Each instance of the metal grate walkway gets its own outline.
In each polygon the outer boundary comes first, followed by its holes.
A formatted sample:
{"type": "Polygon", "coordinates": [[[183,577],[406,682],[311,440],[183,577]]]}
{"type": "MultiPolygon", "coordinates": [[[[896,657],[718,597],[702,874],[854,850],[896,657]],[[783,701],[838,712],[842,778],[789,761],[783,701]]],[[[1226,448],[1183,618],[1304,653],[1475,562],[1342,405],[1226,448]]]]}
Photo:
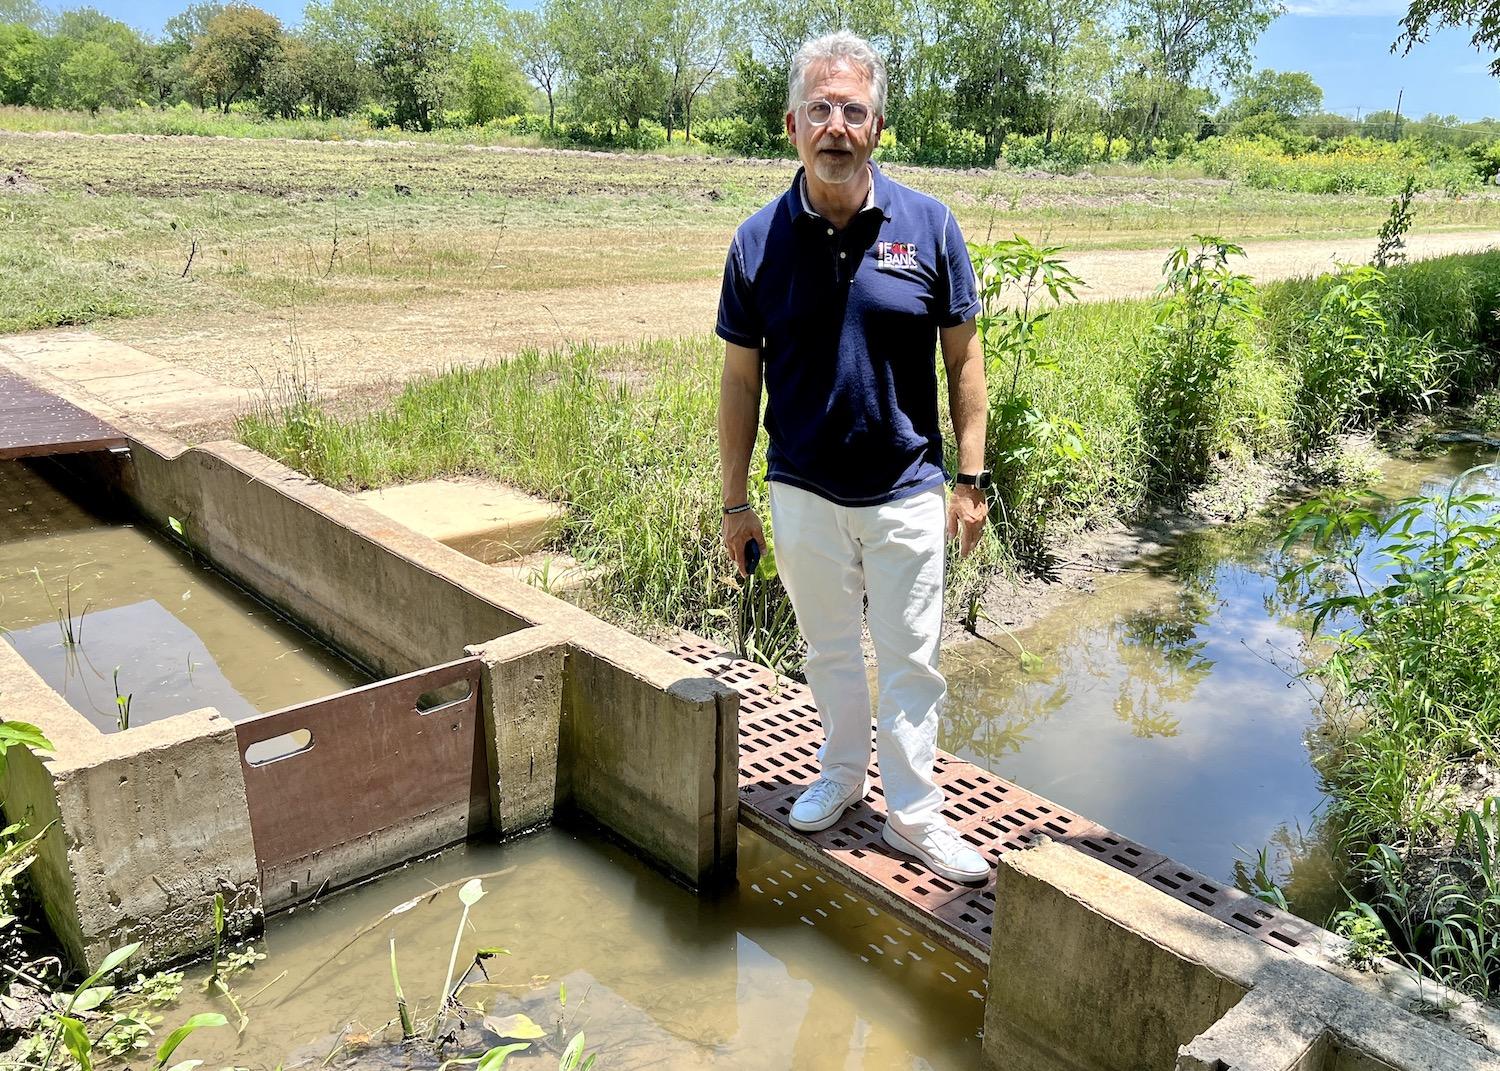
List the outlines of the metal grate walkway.
{"type": "MultiPolygon", "coordinates": [[[[994,878],[983,888],[953,884],[887,847],[880,838],[885,805],[877,764],[870,766],[871,792],[839,825],[812,835],[792,830],[785,822],[795,798],[818,774],[816,751],[823,737],[810,690],[701,640],[673,647],[671,653],[735,689],[740,694],[739,757],[740,820],[784,848],[816,864],[947,947],[980,963],[987,962],[994,909],[994,878]]],[[[992,862],[1003,853],[1027,847],[1043,835],[1092,856],[1276,948],[1289,951],[1314,940],[1320,929],[1234,888],[1211,879],[972,764],[939,751],[936,778],[946,797],[945,815],[960,833],[992,862]]]]}
{"type": "Polygon", "coordinates": [[[126,446],[126,440],[119,432],[92,415],[11,373],[0,371],[0,461],[60,454],[101,450],[126,446]]]}

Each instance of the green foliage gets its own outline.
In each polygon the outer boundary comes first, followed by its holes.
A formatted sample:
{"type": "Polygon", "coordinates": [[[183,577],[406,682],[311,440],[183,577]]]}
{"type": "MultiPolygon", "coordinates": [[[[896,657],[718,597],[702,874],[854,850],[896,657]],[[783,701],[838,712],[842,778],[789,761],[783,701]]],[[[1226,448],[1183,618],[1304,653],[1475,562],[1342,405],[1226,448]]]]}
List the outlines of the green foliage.
{"type": "Polygon", "coordinates": [[[1404,185],[1391,206],[1389,215],[1381,227],[1377,237],[1377,244],[1372,259],[1373,266],[1382,270],[1406,259],[1404,251],[1406,234],[1410,231],[1414,216],[1410,205],[1416,189],[1416,182],[1414,176],[1408,176],[1404,185]]]}
{"type": "Polygon", "coordinates": [[[1233,378],[1245,355],[1250,328],[1258,314],[1255,288],[1248,276],[1230,270],[1229,257],[1245,255],[1242,248],[1217,237],[1196,235],[1197,250],[1182,245],[1170,254],[1164,266],[1165,281],[1159,291],[1153,330],[1146,342],[1138,397],[1144,446],[1152,470],[1154,491],[1160,498],[1179,498],[1207,477],[1211,463],[1232,422],[1228,406],[1233,378]]]}
{"type": "MultiPolygon", "coordinates": [[[[387,409],[356,420],[334,421],[306,397],[268,406],[238,426],[242,440],[333,485],[367,487],[461,471],[490,474],[523,489],[564,502],[570,508],[563,546],[586,566],[599,570],[585,598],[605,613],[648,632],[665,627],[686,627],[733,642],[742,605],[740,583],[732,577],[719,545],[720,512],[717,483],[716,417],[721,346],[708,339],[606,351],[581,346],[562,352],[525,352],[505,362],[411,382],[387,409]]],[[[754,598],[775,598],[776,605],[756,604],[760,652],[786,652],[795,634],[779,584],[763,581],[754,598]]],[[[765,488],[752,486],[752,499],[763,509],[765,488]]]]}
{"type": "Polygon", "coordinates": [[[371,57],[372,67],[392,103],[396,126],[426,131],[432,130],[445,100],[453,93],[455,86],[454,61],[458,46],[457,36],[444,20],[436,3],[422,3],[409,8],[395,8],[382,11],[375,21],[371,57]]]}
{"type": "Polygon", "coordinates": [[[977,325],[984,355],[990,398],[988,425],[988,463],[994,473],[996,506],[1003,539],[1023,558],[1033,558],[1042,551],[1038,539],[1044,528],[1037,513],[1051,509],[1059,497],[1067,495],[1070,476],[1087,454],[1082,426],[1065,416],[1044,411],[1022,382],[1022,373],[1056,373],[1059,363],[1041,344],[1051,307],[1073,298],[1084,283],[1065,266],[1058,247],[1039,246],[1018,235],[1012,239],[973,249],[981,303],[977,325]]]}
{"type": "Polygon", "coordinates": [[[463,74],[463,96],[468,124],[482,125],[503,117],[517,115],[526,111],[529,101],[529,91],[521,72],[512,60],[493,44],[481,43],[471,48],[463,74]]]}
{"type": "Polygon", "coordinates": [[[1500,663],[1500,631],[1492,627],[1500,602],[1500,529],[1489,514],[1494,504],[1487,495],[1465,493],[1464,486],[1476,469],[1457,478],[1444,495],[1404,499],[1383,512],[1344,493],[1330,493],[1294,511],[1287,545],[1307,541],[1312,555],[1282,578],[1305,598],[1315,632],[1330,624],[1332,649],[1322,671],[1349,731],[1328,774],[1338,794],[1337,812],[1350,835],[1398,845],[1420,843],[1437,833],[1443,821],[1444,773],[1453,762],[1484,756],[1493,761],[1500,722],[1500,698],[1488,684],[1500,663]]]}
{"type": "Polygon", "coordinates": [[[1307,448],[1317,449],[1342,432],[1371,428],[1381,418],[1429,408],[1443,395],[1446,386],[1437,345],[1432,334],[1415,335],[1389,313],[1391,302],[1387,274],[1374,266],[1344,266],[1324,294],[1320,305],[1307,328],[1306,346],[1301,350],[1300,382],[1296,403],[1299,435],[1307,448]]]}
{"type": "Polygon", "coordinates": [[[279,20],[265,12],[247,5],[234,4],[225,7],[206,22],[200,36],[193,40],[185,65],[185,72],[198,93],[212,99],[225,113],[237,99],[259,94],[267,71],[281,49],[282,28],[279,20]]]}
{"type": "Polygon", "coordinates": [[[1242,120],[1253,115],[1269,115],[1278,120],[1291,120],[1315,113],[1322,107],[1323,91],[1307,72],[1286,72],[1264,69],[1238,82],[1235,88],[1236,95],[1227,110],[1227,117],[1232,120],[1242,120]]]}

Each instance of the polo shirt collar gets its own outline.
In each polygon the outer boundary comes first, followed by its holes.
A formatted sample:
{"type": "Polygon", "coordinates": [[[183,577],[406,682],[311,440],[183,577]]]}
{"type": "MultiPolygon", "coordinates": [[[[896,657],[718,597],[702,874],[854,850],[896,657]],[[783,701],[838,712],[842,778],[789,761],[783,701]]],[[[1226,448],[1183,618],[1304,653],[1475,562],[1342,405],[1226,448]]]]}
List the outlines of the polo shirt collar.
{"type": "MultiPolygon", "coordinates": [[[[886,221],[891,218],[889,210],[889,181],[872,159],[867,164],[870,170],[872,179],[864,204],[856,214],[856,218],[870,212],[878,212],[886,221]]],[[[807,192],[805,167],[799,167],[787,195],[789,212],[794,220],[800,218],[823,219],[812,207],[807,192]]]]}

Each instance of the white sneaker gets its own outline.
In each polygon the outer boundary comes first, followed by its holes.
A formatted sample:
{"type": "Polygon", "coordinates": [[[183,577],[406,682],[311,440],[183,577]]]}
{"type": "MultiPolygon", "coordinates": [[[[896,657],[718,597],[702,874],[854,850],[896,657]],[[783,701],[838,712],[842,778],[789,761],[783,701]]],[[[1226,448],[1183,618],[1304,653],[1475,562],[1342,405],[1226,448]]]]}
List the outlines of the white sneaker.
{"type": "Polygon", "coordinates": [[[826,829],[838,822],[847,808],[863,798],[867,790],[864,784],[847,786],[819,776],[798,798],[789,815],[788,822],[792,828],[806,832],[814,832],[826,829]]]}
{"type": "Polygon", "coordinates": [[[897,831],[888,820],[883,827],[882,837],[885,843],[900,852],[916,857],[937,874],[952,881],[969,884],[981,883],[989,879],[990,867],[982,855],[965,841],[956,831],[946,824],[939,824],[919,833],[904,834],[897,831]]]}

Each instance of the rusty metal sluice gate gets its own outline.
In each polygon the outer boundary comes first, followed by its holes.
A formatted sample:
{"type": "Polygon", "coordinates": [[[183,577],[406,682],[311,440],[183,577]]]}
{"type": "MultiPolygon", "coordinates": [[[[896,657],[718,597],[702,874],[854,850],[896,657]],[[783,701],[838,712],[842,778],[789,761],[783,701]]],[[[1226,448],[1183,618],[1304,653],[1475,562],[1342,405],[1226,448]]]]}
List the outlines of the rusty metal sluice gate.
{"type": "MultiPolygon", "coordinates": [[[[948,948],[982,963],[988,959],[995,902],[993,876],[983,889],[949,882],[886,846],[880,836],[885,814],[877,757],[868,771],[872,790],[837,826],[809,835],[791,829],[786,820],[798,795],[818,774],[816,751],[823,737],[810,690],[704,641],[679,643],[671,653],[735,689],[741,696],[739,735],[740,821],[865,892],[875,892],[880,902],[948,948]]],[[[1093,857],[1273,947],[1291,952],[1320,932],[1314,925],[1200,873],[968,762],[939,751],[935,778],[945,794],[944,814],[962,836],[994,864],[1001,854],[1027,847],[1044,836],[1093,857]]]]}

